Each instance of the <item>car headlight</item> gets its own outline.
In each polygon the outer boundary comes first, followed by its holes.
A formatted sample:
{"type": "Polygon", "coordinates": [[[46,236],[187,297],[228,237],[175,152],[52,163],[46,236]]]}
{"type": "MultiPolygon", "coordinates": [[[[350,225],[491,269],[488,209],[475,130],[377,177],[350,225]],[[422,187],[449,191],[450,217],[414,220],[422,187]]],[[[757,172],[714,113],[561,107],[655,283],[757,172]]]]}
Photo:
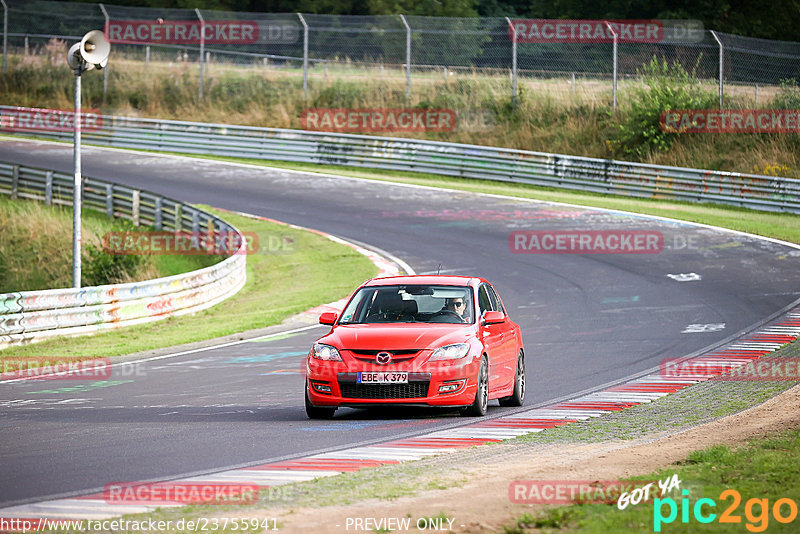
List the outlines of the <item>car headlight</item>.
{"type": "Polygon", "coordinates": [[[313,345],[312,356],[316,359],[330,361],[343,361],[338,351],[335,347],[329,345],[318,343],[313,345]]]}
{"type": "Polygon", "coordinates": [[[429,360],[452,360],[466,357],[469,352],[470,346],[468,343],[460,343],[443,346],[435,349],[429,360]]]}

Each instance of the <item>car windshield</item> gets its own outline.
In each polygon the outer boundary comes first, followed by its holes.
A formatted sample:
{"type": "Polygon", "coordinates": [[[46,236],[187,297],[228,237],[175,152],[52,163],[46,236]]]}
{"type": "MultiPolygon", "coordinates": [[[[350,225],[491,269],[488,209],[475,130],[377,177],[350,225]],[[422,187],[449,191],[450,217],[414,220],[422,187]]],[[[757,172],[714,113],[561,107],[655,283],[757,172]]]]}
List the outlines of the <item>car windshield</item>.
{"type": "Polygon", "coordinates": [[[361,288],[351,300],[342,314],[339,324],[389,323],[423,322],[428,323],[474,323],[473,301],[470,287],[433,285],[393,285],[391,286],[373,286],[361,288]]]}

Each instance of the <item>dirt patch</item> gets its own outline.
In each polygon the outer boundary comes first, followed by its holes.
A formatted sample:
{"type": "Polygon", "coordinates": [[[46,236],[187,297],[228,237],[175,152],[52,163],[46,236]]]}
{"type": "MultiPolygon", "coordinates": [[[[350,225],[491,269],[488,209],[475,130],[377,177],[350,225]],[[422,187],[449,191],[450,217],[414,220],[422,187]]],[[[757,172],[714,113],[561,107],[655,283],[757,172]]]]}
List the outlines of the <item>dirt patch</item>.
{"type": "Polygon", "coordinates": [[[690,452],[719,444],[736,446],[748,441],[800,426],[800,386],[796,386],[756,407],[679,433],[656,439],[646,437],[635,441],[610,441],[588,444],[566,444],[544,445],[533,454],[512,459],[505,454],[498,454],[503,459],[461,469],[467,480],[463,486],[451,489],[430,491],[388,502],[376,500],[360,502],[355,505],[279,510],[270,513],[270,517],[276,517],[281,531],[302,533],[374,532],[383,526],[376,523],[362,523],[363,528],[355,528],[354,518],[367,518],[376,522],[386,518],[412,518],[410,531],[419,532],[416,524],[417,518],[446,516],[454,520],[451,527],[453,532],[478,533],[503,531],[503,525],[509,525],[523,513],[535,510],[540,505],[516,504],[510,501],[508,491],[510,483],[515,480],[610,480],[647,473],[670,466],[687,457],[690,452]]]}

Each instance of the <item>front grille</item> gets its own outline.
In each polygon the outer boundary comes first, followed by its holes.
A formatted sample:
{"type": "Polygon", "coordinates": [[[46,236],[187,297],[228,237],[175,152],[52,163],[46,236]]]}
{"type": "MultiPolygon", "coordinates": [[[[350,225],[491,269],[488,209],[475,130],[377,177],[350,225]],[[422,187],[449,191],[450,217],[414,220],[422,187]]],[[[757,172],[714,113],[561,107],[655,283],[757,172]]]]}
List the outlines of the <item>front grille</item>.
{"type": "Polygon", "coordinates": [[[394,399],[419,398],[427,396],[429,381],[415,381],[404,384],[365,384],[350,382],[339,382],[342,398],[369,399],[394,399]]]}
{"type": "Polygon", "coordinates": [[[371,356],[375,356],[381,352],[388,352],[395,356],[410,355],[416,355],[421,349],[393,349],[395,350],[387,349],[370,350],[354,349],[344,349],[349,350],[355,355],[371,356]]]}

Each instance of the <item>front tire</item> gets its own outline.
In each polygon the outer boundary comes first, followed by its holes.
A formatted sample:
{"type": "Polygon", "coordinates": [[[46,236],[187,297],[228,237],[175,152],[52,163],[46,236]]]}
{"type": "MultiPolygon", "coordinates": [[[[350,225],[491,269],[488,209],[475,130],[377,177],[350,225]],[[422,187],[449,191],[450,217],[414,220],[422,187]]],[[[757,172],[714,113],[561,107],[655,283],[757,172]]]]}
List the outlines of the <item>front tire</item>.
{"type": "Polygon", "coordinates": [[[305,395],[305,408],[307,416],[311,419],[332,419],[336,410],[336,407],[322,407],[314,406],[311,402],[308,395],[308,387],[306,384],[305,395]]]}
{"type": "Polygon", "coordinates": [[[481,417],[487,413],[489,392],[488,373],[488,364],[485,355],[482,359],[476,381],[477,385],[475,399],[471,405],[463,409],[462,412],[464,415],[481,417]]]}
{"type": "Polygon", "coordinates": [[[514,383],[514,393],[510,396],[499,399],[500,405],[506,407],[517,407],[522,406],[524,400],[526,388],[525,378],[525,370],[524,355],[521,350],[518,357],[514,383]]]}

